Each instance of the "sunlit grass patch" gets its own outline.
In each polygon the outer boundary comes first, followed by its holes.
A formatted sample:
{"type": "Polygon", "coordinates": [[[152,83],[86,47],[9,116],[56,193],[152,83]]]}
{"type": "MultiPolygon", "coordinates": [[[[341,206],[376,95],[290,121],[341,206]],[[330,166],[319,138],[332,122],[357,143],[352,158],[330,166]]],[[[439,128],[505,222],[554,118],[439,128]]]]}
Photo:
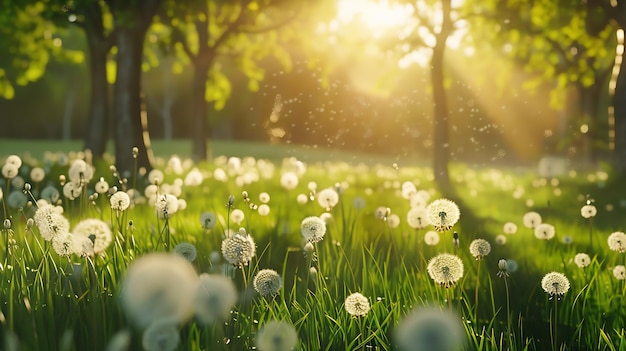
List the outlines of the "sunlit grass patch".
{"type": "Polygon", "coordinates": [[[453,191],[443,194],[434,186],[428,168],[390,163],[305,162],[294,157],[268,159],[257,157],[220,156],[201,165],[176,156],[159,159],[156,170],[127,182],[106,164],[94,166],[78,160],[82,153],[62,153],[34,159],[2,158],[0,243],[1,313],[4,349],[79,349],[101,349],[116,344],[118,349],[240,350],[252,348],[314,350],[392,350],[418,342],[454,349],[484,350],[619,349],[624,343],[625,260],[623,230],[614,220],[624,210],[601,173],[577,173],[558,178],[539,178],[530,169],[504,170],[454,165],[453,191]],[[438,329],[424,326],[439,325],[455,338],[441,338],[438,329]],[[597,209],[593,215],[582,207],[592,205],[597,209]]]}

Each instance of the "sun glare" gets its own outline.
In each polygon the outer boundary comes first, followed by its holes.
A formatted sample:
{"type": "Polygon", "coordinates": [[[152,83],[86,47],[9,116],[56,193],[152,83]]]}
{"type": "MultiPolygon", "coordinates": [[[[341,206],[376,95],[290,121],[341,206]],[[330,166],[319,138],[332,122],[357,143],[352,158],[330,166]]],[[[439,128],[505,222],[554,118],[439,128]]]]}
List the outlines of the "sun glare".
{"type": "Polygon", "coordinates": [[[352,21],[360,21],[374,32],[388,29],[394,27],[400,26],[406,23],[412,16],[412,7],[407,5],[391,4],[387,1],[383,0],[378,1],[366,0],[338,0],[338,6],[337,21],[344,23],[348,23],[352,21]]]}

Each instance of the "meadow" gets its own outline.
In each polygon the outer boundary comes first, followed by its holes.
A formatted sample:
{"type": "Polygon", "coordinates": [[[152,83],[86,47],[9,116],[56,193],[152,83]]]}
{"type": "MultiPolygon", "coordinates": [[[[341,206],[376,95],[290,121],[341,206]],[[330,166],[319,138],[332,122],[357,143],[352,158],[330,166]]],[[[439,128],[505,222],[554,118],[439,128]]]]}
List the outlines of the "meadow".
{"type": "Polygon", "coordinates": [[[622,234],[626,201],[618,180],[607,169],[538,171],[537,167],[476,167],[458,163],[451,165],[452,187],[439,190],[428,167],[414,158],[403,159],[283,146],[217,143],[213,161],[195,164],[173,146],[154,146],[158,157],[153,171],[119,175],[110,158],[95,165],[73,144],[38,146],[1,142],[0,151],[17,150],[1,156],[0,303],[3,350],[559,350],[626,350],[626,267],[626,234],[622,234]]]}

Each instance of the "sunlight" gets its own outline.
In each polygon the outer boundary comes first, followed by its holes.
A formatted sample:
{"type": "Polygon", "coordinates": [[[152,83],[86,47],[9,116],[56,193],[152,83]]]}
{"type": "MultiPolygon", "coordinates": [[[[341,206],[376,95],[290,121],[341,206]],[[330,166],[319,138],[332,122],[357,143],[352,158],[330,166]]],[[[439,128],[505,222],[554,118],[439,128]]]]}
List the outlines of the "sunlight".
{"type": "Polygon", "coordinates": [[[412,7],[407,5],[391,4],[385,0],[380,1],[364,0],[338,0],[338,7],[337,20],[342,23],[348,23],[352,21],[360,21],[370,29],[375,36],[380,35],[382,31],[386,30],[390,28],[405,25],[411,19],[413,12],[412,7]]]}

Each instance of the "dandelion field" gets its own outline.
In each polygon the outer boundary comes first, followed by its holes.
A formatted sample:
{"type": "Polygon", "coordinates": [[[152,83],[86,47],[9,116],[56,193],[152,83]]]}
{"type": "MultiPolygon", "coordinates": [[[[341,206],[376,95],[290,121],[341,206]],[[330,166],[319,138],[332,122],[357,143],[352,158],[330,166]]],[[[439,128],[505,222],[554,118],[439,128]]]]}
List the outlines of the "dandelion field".
{"type": "Polygon", "coordinates": [[[216,157],[212,162],[199,164],[175,156],[159,159],[153,171],[119,175],[109,160],[93,166],[84,152],[58,153],[38,157],[1,156],[0,301],[2,350],[528,350],[626,350],[626,302],[626,234],[622,233],[626,201],[609,171],[570,171],[558,176],[538,176],[536,169],[471,167],[457,163],[452,169],[452,188],[443,190],[436,188],[429,169],[401,163],[301,162],[293,156],[277,161],[259,157],[216,157]]]}

